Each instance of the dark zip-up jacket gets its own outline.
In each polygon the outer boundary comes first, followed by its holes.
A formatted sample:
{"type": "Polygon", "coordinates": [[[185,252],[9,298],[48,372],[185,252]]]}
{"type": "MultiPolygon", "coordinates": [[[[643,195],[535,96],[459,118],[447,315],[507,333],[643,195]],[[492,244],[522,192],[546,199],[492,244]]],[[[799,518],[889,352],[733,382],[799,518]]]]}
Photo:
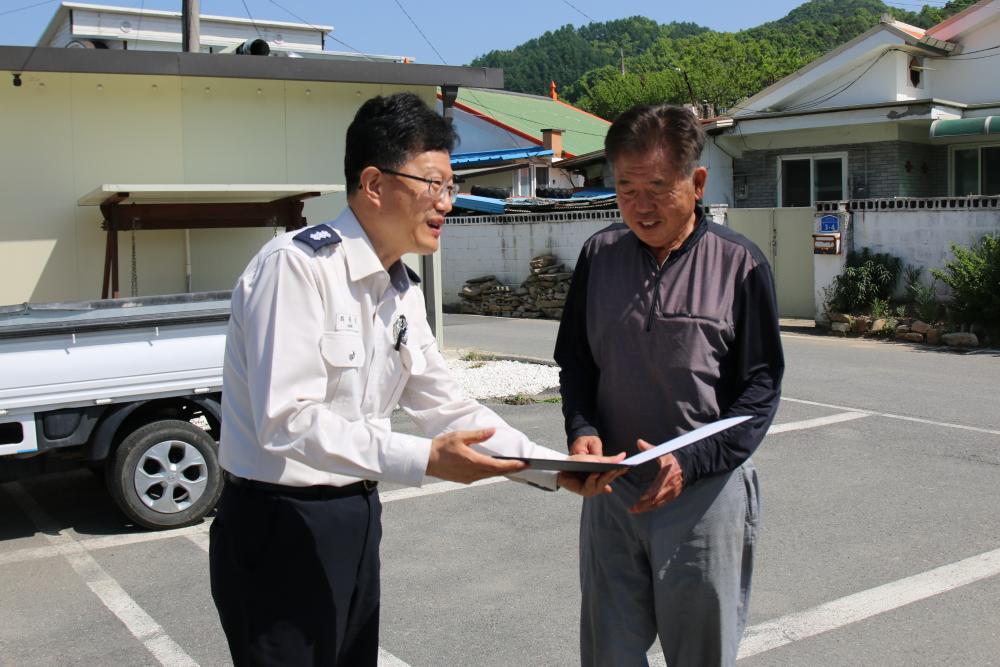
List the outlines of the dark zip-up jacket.
{"type": "MultiPolygon", "coordinates": [[[[593,235],[583,246],[568,294],[556,344],[555,359],[559,366],[566,429],[570,446],[579,436],[596,435],[602,439],[604,455],[638,453],[637,439],[656,445],[721,418],[748,415],[752,418],[728,430],[676,451],[686,488],[701,478],[733,471],[750,457],[765,435],[777,410],[784,367],[772,271],[760,250],[745,237],[706,219],[699,207],[696,228],[659,268],[649,248],[624,224],[615,224],[593,235]]],[[[635,471],[642,478],[655,475],[659,468],[652,462],[635,471]]]]}

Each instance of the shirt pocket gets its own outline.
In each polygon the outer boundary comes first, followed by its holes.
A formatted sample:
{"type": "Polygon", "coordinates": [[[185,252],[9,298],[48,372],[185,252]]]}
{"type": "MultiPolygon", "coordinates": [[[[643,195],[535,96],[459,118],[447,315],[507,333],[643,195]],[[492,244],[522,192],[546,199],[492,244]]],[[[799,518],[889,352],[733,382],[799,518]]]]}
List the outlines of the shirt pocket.
{"type": "Polygon", "coordinates": [[[332,410],[346,417],[352,403],[351,398],[357,391],[360,370],[366,360],[366,354],[361,333],[347,332],[325,332],[320,346],[328,377],[327,403],[332,410]]]}

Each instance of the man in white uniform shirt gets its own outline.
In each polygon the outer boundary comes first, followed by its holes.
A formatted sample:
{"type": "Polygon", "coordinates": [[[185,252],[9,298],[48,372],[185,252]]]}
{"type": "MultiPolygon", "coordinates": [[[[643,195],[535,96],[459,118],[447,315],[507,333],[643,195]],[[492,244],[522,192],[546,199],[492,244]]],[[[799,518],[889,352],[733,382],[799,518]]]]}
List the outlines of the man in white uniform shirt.
{"type": "Polygon", "coordinates": [[[378,653],[380,505],[376,488],[379,481],[420,487],[425,475],[465,483],[500,474],[550,491],[562,486],[588,497],[607,490],[614,473],[584,477],[531,470],[522,462],[497,460],[490,455],[563,459],[566,455],[539,446],[464,394],[447,371],[428,324],[417,277],[400,261],[404,253],[433,253],[455,194],[449,158],[456,136],[448,123],[411,93],[366,101],[348,129],[345,153],[348,206],[336,221],[285,234],[268,243],[250,263],[233,290],[224,369],[223,419],[220,458],[227,481],[211,531],[211,588],[236,666],[319,665],[376,666],[378,653]],[[390,432],[390,416],[398,403],[428,438],[390,432]]]}

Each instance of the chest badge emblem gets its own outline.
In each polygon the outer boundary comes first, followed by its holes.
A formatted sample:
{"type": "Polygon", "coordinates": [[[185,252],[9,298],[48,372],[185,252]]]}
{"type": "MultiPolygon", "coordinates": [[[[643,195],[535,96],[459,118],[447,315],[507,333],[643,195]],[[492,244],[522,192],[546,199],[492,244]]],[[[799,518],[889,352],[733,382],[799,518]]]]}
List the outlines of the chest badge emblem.
{"type": "Polygon", "coordinates": [[[393,335],[395,342],[394,348],[398,351],[401,344],[407,344],[408,338],[407,321],[405,315],[400,315],[395,322],[393,326],[393,335]]]}

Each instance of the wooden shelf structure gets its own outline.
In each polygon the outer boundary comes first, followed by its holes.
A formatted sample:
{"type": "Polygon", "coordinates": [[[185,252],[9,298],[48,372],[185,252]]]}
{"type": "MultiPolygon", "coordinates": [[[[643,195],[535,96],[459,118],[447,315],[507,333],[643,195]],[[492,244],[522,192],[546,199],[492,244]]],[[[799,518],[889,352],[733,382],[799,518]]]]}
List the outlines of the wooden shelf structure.
{"type": "Polygon", "coordinates": [[[102,228],[107,234],[102,293],[102,298],[119,298],[119,250],[118,233],[136,230],[176,230],[263,227],[281,227],[288,231],[299,229],[308,224],[302,214],[305,200],[344,190],[342,185],[221,185],[217,184],[195,185],[104,184],[77,201],[79,206],[100,206],[104,219],[102,228]]]}

